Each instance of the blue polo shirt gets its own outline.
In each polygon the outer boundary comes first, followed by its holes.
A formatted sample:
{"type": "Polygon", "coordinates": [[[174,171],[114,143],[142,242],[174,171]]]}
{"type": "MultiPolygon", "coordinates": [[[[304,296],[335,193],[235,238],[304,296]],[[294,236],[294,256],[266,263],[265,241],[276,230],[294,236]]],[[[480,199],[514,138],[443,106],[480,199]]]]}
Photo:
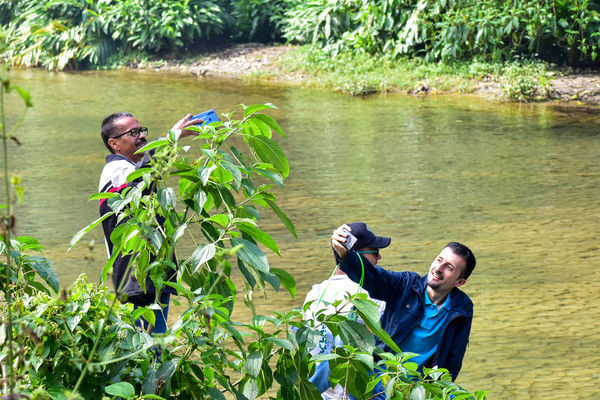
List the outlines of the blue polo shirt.
{"type": "Polygon", "coordinates": [[[431,358],[436,351],[440,341],[440,336],[446,323],[451,307],[451,294],[448,295],[444,303],[439,309],[436,305],[432,303],[425,288],[425,298],[424,315],[418,325],[412,332],[399,346],[403,352],[416,353],[420,355],[410,359],[409,362],[417,363],[420,369],[427,360],[431,358]]]}

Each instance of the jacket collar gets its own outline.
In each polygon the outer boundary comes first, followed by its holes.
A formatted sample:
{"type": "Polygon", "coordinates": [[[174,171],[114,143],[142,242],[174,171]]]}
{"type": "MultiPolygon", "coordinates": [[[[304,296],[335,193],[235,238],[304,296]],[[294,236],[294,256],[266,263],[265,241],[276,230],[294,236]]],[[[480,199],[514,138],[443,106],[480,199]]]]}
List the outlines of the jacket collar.
{"type": "Polygon", "coordinates": [[[109,163],[115,161],[127,161],[133,165],[136,165],[133,161],[129,159],[125,156],[124,155],[111,153],[112,154],[107,155],[106,158],[106,163],[109,163]]]}

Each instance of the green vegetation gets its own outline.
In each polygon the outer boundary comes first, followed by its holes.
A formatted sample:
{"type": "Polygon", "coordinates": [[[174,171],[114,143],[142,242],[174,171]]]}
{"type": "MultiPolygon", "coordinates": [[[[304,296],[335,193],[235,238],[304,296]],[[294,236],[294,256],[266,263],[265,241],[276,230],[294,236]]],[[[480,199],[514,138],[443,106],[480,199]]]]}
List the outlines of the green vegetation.
{"type": "Polygon", "coordinates": [[[286,72],[301,72],[307,76],[307,81],[309,85],[331,89],[352,95],[364,95],[378,92],[443,93],[468,93],[473,91],[476,85],[483,81],[498,85],[501,91],[501,99],[507,99],[521,102],[546,99],[552,87],[552,81],[557,73],[546,62],[522,62],[492,63],[475,61],[467,62],[429,63],[420,58],[412,58],[406,57],[398,59],[387,56],[376,57],[361,53],[357,54],[348,52],[334,56],[322,50],[307,46],[295,50],[280,61],[286,72]]]}
{"type": "Polygon", "coordinates": [[[561,68],[597,67],[599,60],[600,2],[592,0],[383,0],[163,0],[96,0],[0,0],[0,24],[6,33],[9,45],[0,55],[4,61],[23,66],[39,66],[50,69],[81,68],[111,68],[144,60],[169,59],[194,59],[223,42],[285,42],[309,46],[291,68],[303,71],[313,82],[351,94],[361,94],[394,90],[469,90],[471,80],[484,79],[493,81],[501,87],[505,98],[521,101],[544,99],[552,86],[551,81],[561,68]]]}
{"type": "Polygon", "coordinates": [[[596,64],[599,50],[600,3],[592,0],[482,0],[306,0],[172,0],[166,1],[136,0],[51,0],[43,2],[32,0],[1,0],[0,5],[0,24],[8,33],[10,48],[4,56],[20,64],[57,68],[104,65],[112,58],[141,53],[152,55],[186,52],[218,40],[229,39],[240,41],[285,41],[301,44],[310,43],[334,55],[349,51],[377,56],[385,55],[395,58],[406,56],[422,58],[426,62],[473,61],[500,62],[531,58],[575,66],[596,64]]]}
{"type": "Polygon", "coordinates": [[[134,57],[175,55],[208,45],[212,42],[225,39],[236,39],[269,41],[280,38],[279,23],[283,9],[283,1],[249,0],[178,0],[164,1],[142,0],[88,0],[51,0],[47,1],[25,0],[0,0],[0,22],[7,35],[10,45],[2,57],[17,65],[40,66],[50,69],[81,68],[97,67],[114,64],[134,57]]]}
{"type": "Polygon", "coordinates": [[[599,49],[600,2],[585,0],[512,0],[508,1],[486,0],[367,0],[345,1],[312,0],[298,5],[288,12],[289,18],[284,29],[284,37],[302,43],[310,41],[333,53],[351,50],[373,54],[405,55],[419,57],[427,61],[477,60],[494,62],[511,61],[524,56],[533,57],[552,62],[566,60],[570,66],[596,62],[599,49]]]}
{"type": "MultiPolygon", "coordinates": [[[[16,216],[13,209],[14,199],[24,195],[17,179],[8,180],[7,140],[17,141],[16,127],[6,131],[3,111],[5,94],[17,92],[24,101],[25,110],[32,105],[28,93],[10,83],[7,67],[1,68],[0,109],[2,124],[6,202],[1,209],[0,283],[1,287],[0,355],[2,398],[61,399],[221,399],[252,400],[258,398],[316,400],[322,399],[315,386],[308,381],[318,361],[329,362],[332,369],[331,379],[362,399],[369,398],[376,380],[383,379],[389,399],[395,394],[403,398],[444,400],[450,398],[476,400],[485,398],[486,392],[469,393],[452,382],[444,369],[427,369],[418,373],[408,354],[401,352],[379,325],[379,309],[363,295],[355,295],[335,304],[339,311],[350,301],[366,327],[338,312],[328,316],[318,311],[318,322],[302,320],[303,310],[276,310],[270,315],[256,314],[253,293],[284,289],[294,296],[296,288],[294,278],[284,270],[270,267],[264,249],[279,255],[279,247],[269,234],[260,228],[261,210],[272,211],[294,237],[295,227],[278,205],[272,189],[282,187],[289,172],[288,160],[273,134],[286,135],[270,115],[276,109],[272,104],[243,106],[237,111],[222,116],[222,120],[201,128],[189,147],[179,144],[180,131],[169,131],[166,136],[146,145],[143,150],[156,150],[150,166],[132,173],[128,178],[133,184],[121,193],[96,193],[90,200],[105,199],[121,222],[111,237],[115,251],[130,255],[129,271],[142,283],[149,275],[158,291],[169,285],[178,291],[173,301],[183,309],[164,335],[152,335],[135,327],[134,322],[142,316],[152,323],[158,303],[136,309],[118,301],[115,293],[103,284],[90,284],[83,274],[71,287],[60,289],[51,262],[39,255],[43,247],[32,237],[10,237],[16,216]],[[310,351],[319,344],[321,323],[343,339],[345,344],[329,355],[311,356],[310,351]],[[231,319],[240,297],[249,311],[245,321],[231,319]],[[399,354],[382,353],[375,345],[374,333],[399,354]],[[193,241],[195,249],[190,256],[177,251],[182,240],[193,241]],[[176,283],[165,279],[172,267],[178,270],[176,283]],[[382,360],[376,363],[372,354],[378,353],[382,360]],[[177,255],[179,266],[173,264],[173,255],[177,255]],[[381,368],[380,376],[369,373],[381,368]],[[150,254],[157,255],[151,263],[150,254]]],[[[102,221],[103,216],[73,236],[71,248],[102,221]]],[[[115,259],[110,259],[103,268],[102,281],[106,280],[115,259]]]]}

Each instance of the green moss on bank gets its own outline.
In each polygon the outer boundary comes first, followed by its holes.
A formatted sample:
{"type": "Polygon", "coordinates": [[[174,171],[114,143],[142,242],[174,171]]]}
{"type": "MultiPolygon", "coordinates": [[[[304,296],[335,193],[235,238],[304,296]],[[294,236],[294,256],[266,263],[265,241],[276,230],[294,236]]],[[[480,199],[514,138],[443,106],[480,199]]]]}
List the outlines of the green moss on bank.
{"type": "Polygon", "coordinates": [[[466,62],[442,63],[428,63],[416,58],[393,59],[388,57],[374,57],[364,54],[345,53],[332,56],[311,46],[304,46],[293,50],[280,59],[279,64],[285,73],[301,73],[307,85],[335,90],[352,95],[363,95],[375,93],[409,92],[414,93],[472,93],[481,89],[483,85],[494,87],[500,98],[518,101],[546,100],[552,87],[552,81],[559,72],[549,64],[538,61],[525,61],[505,63],[466,62]]]}

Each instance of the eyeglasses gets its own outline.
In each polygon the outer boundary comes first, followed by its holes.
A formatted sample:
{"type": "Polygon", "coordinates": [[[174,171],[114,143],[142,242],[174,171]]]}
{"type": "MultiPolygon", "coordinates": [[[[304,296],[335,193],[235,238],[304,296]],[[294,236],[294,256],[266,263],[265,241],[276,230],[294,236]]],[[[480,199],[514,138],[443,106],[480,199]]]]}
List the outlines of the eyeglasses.
{"type": "Polygon", "coordinates": [[[357,254],[375,254],[376,257],[380,256],[379,255],[379,250],[374,250],[370,251],[358,251],[357,254]]]}
{"type": "Polygon", "coordinates": [[[136,127],[118,135],[111,137],[115,139],[116,139],[124,135],[128,134],[132,137],[135,138],[139,137],[141,133],[145,134],[146,135],[148,131],[148,128],[144,127],[136,127]]]}

